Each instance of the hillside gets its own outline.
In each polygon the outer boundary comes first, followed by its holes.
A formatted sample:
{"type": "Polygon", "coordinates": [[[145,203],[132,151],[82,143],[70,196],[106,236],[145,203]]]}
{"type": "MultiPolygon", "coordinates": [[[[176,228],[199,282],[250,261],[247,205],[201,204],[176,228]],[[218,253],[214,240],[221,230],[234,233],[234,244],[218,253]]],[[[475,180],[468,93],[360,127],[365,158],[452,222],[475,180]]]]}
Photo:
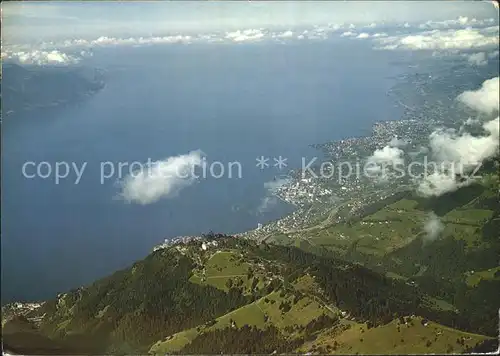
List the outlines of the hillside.
{"type": "Polygon", "coordinates": [[[469,322],[479,332],[495,336],[498,329],[497,311],[500,306],[496,297],[500,291],[499,265],[500,245],[498,230],[500,219],[500,207],[498,203],[498,179],[497,168],[485,166],[482,181],[438,197],[423,198],[411,191],[402,193],[395,199],[367,206],[363,213],[336,224],[331,223],[288,234],[285,239],[281,236],[279,242],[324,255],[359,263],[390,278],[400,280],[429,295],[444,309],[455,309],[470,316],[469,322]],[[430,239],[424,227],[431,216],[436,216],[440,226],[439,236],[430,239]]]}
{"type": "Polygon", "coordinates": [[[400,279],[387,278],[360,265],[337,259],[319,256],[291,246],[278,246],[225,236],[207,235],[204,241],[210,248],[203,250],[200,240],[159,250],[127,269],[118,272],[87,287],[61,294],[54,299],[16,314],[14,304],[4,308],[4,316],[9,317],[4,324],[4,348],[22,353],[52,354],[69,352],[114,353],[216,353],[224,352],[243,353],[301,352],[319,350],[363,350],[359,340],[402,331],[401,338],[409,340],[396,349],[404,353],[415,349],[441,350],[451,343],[454,351],[461,351],[491,339],[489,335],[477,335],[478,327],[468,322],[468,318],[451,310],[443,310],[429,302],[431,297],[400,279]],[[423,326],[422,318],[433,321],[423,326]],[[470,331],[465,334],[454,327],[470,331]],[[406,331],[406,327],[418,332],[406,331]]]}
{"type": "Polygon", "coordinates": [[[81,67],[58,68],[46,67],[28,67],[22,66],[12,63],[3,63],[2,68],[1,88],[2,110],[4,117],[8,117],[13,112],[52,107],[76,102],[81,99],[96,92],[104,87],[103,73],[98,70],[81,67]]]}

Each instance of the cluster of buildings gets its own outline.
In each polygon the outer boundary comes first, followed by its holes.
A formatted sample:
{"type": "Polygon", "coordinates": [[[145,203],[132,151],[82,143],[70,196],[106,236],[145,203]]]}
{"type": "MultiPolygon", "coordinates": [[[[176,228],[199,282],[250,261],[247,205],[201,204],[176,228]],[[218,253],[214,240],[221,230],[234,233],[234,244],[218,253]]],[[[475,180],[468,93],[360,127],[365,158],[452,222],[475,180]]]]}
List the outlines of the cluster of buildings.
{"type": "Polygon", "coordinates": [[[157,245],[152,249],[155,251],[167,248],[172,246],[176,246],[179,251],[183,251],[186,249],[181,246],[196,241],[202,241],[201,246],[201,250],[205,251],[209,249],[218,247],[219,243],[216,239],[216,237],[212,240],[207,240],[211,237],[197,236],[179,236],[169,239],[165,239],[163,243],[157,245]]]}
{"type": "Polygon", "coordinates": [[[333,193],[333,191],[320,185],[315,183],[312,178],[303,178],[290,184],[284,185],[278,189],[277,196],[286,202],[298,206],[302,206],[316,202],[321,200],[322,197],[329,196],[333,193]]]}
{"type": "MultiPolygon", "coordinates": [[[[34,302],[24,303],[17,302],[10,304],[8,304],[2,308],[2,322],[10,319],[11,317],[21,315],[27,316],[31,312],[41,307],[44,303],[38,303],[34,302]]],[[[44,318],[45,314],[42,315],[29,317],[28,316],[28,320],[38,325],[42,320],[44,318]]]]}
{"type": "Polygon", "coordinates": [[[186,244],[193,241],[198,241],[202,239],[202,237],[200,236],[178,236],[170,239],[166,238],[163,243],[158,245],[153,248],[153,252],[158,250],[167,248],[171,246],[176,245],[186,244]]]}
{"type": "Polygon", "coordinates": [[[40,303],[24,303],[16,302],[12,304],[12,308],[15,310],[19,312],[29,312],[37,309],[40,308],[42,304],[40,303]]]}

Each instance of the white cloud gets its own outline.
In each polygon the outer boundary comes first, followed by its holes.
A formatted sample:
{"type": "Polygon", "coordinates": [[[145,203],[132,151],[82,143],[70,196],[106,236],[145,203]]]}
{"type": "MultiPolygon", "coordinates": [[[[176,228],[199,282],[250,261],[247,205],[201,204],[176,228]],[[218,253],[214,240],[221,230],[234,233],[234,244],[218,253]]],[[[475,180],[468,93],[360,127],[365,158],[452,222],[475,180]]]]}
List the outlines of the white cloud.
{"type": "Polygon", "coordinates": [[[127,201],[142,204],[148,204],[153,203],[163,198],[175,197],[183,188],[191,185],[197,180],[194,172],[195,168],[202,165],[203,157],[203,153],[198,150],[184,155],[174,156],[161,161],[152,162],[144,165],[143,169],[134,172],[125,178],[121,183],[122,188],[121,197],[127,201]]]}
{"type": "Polygon", "coordinates": [[[356,36],[356,33],[351,31],[345,31],[347,32],[343,32],[341,35],[341,37],[349,37],[356,36]]]}
{"type": "Polygon", "coordinates": [[[499,121],[499,117],[496,118],[496,119],[486,122],[483,126],[484,130],[494,139],[495,137],[497,140],[497,145],[498,147],[499,130],[500,130],[499,126],[500,122],[499,121]]]}
{"type": "Polygon", "coordinates": [[[263,40],[271,40],[280,41],[285,39],[290,40],[296,39],[300,40],[307,39],[311,40],[318,39],[326,39],[332,33],[344,27],[340,25],[331,23],[326,25],[316,25],[309,28],[296,31],[289,29],[285,31],[272,30],[268,28],[251,29],[240,29],[224,32],[178,34],[162,36],[126,37],[102,36],[92,39],[86,39],[86,38],[39,42],[35,45],[27,44],[5,44],[2,53],[3,58],[12,58],[14,53],[29,53],[33,51],[34,47],[41,51],[45,51],[49,52],[53,50],[61,51],[61,49],[76,48],[84,48],[118,46],[132,46],[174,44],[213,43],[228,42],[232,43],[237,42],[257,42],[263,40]]]}
{"type": "Polygon", "coordinates": [[[467,56],[467,59],[470,64],[479,66],[483,66],[487,64],[488,63],[486,53],[484,52],[477,52],[479,53],[474,53],[467,56]]]}
{"type": "Polygon", "coordinates": [[[311,29],[307,30],[303,30],[303,32],[297,36],[297,39],[304,39],[306,38],[312,40],[320,39],[324,39],[328,38],[330,34],[338,30],[341,27],[338,25],[334,25],[330,24],[326,26],[315,26],[311,29]]]}
{"type": "Polygon", "coordinates": [[[253,41],[257,41],[260,40],[264,37],[264,33],[259,29],[249,29],[245,30],[242,30],[244,31],[239,30],[232,32],[228,32],[224,38],[229,39],[235,42],[253,41]]]}
{"type": "MultiPolygon", "coordinates": [[[[498,155],[499,151],[500,119],[498,118],[483,123],[484,134],[480,136],[474,136],[465,131],[465,125],[458,134],[454,129],[434,131],[430,136],[430,147],[433,157],[440,161],[440,168],[436,168],[433,174],[427,176],[420,183],[416,191],[425,196],[438,196],[447,192],[456,190],[463,186],[471,183],[470,178],[463,181],[457,181],[455,173],[463,177],[485,160],[498,155]]],[[[458,99],[477,111],[490,114],[498,110],[499,100],[499,77],[484,81],[480,89],[473,91],[467,91],[458,96],[458,99]]],[[[476,119],[468,119],[465,124],[469,125],[478,123],[476,119]]]]}
{"type": "MultiPolygon", "coordinates": [[[[122,38],[102,36],[92,40],[80,39],[65,40],[61,42],[45,42],[37,45],[38,49],[34,50],[31,46],[4,46],[2,53],[2,58],[12,60],[24,64],[36,64],[40,65],[47,64],[71,64],[76,63],[81,59],[76,56],[64,53],[60,49],[77,48],[86,48],[110,46],[143,45],[160,44],[191,43],[194,39],[191,35],[174,35],[173,36],[153,37],[134,37],[122,38]]],[[[201,35],[195,39],[197,40],[211,41],[214,35],[201,35]]],[[[87,55],[89,53],[83,52],[87,55]]]]}
{"type": "Polygon", "coordinates": [[[499,84],[499,77],[495,77],[485,81],[479,89],[475,90],[467,91],[459,95],[457,99],[462,102],[466,105],[473,109],[487,114],[491,114],[499,111],[499,84]]]}
{"type": "Polygon", "coordinates": [[[280,33],[276,34],[275,37],[278,38],[292,38],[294,34],[292,31],[288,30],[287,31],[280,33]]]}
{"type": "Polygon", "coordinates": [[[400,166],[404,164],[404,159],[403,157],[404,153],[401,149],[394,147],[388,145],[380,149],[375,150],[372,156],[368,157],[365,168],[371,178],[380,183],[384,183],[388,181],[392,174],[390,168],[396,166],[400,166]]]}
{"type": "Polygon", "coordinates": [[[437,131],[431,134],[430,139],[430,146],[433,156],[443,162],[449,162],[454,165],[457,173],[459,168],[467,171],[473,168],[483,161],[498,154],[499,140],[498,127],[499,123],[499,119],[497,118],[482,125],[487,135],[481,136],[473,136],[467,132],[460,135],[453,130],[441,131],[437,131]]]}
{"type": "MultiPolygon", "coordinates": [[[[481,48],[491,45],[498,44],[498,26],[476,29],[468,28],[459,30],[447,28],[443,25],[441,30],[427,31],[415,34],[390,36],[386,32],[372,33],[373,29],[385,21],[378,23],[369,21],[355,25],[349,22],[330,23],[318,25],[309,24],[299,29],[291,26],[285,31],[276,29],[272,27],[259,27],[240,29],[233,27],[210,32],[203,31],[199,32],[192,30],[182,33],[176,32],[161,36],[145,36],[123,37],[108,31],[101,31],[102,35],[94,37],[73,37],[69,39],[64,39],[48,37],[42,42],[29,43],[4,41],[2,50],[8,54],[2,54],[2,58],[13,58],[15,53],[30,53],[35,50],[49,53],[54,50],[60,51],[66,48],[82,48],[113,46],[134,46],[168,44],[221,43],[258,42],[262,40],[272,40],[277,41],[290,40],[325,40],[335,32],[339,31],[341,37],[349,37],[363,39],[372,38],[376,40],[377,47],[383,49],[428,49],[433,50],[446,49],[451,50],[471,48],[481,48]],[[364,32],[355,31],[356,28],[365,28],[364,32]]],[[[482,21],[468,20],[467,24],[479,25],[487,22],[482,21]]],[[[460,23],[460,20],[452,20],[444,23],[460,23]]]]}
{"type": "Polygon", "coordinates": [[[441,29],[456,28],[474,25],[475,26],[483,26],[494,23],[496,21],[492,18],[484,19],[469,18],[464,16],[459,16],[458,18],[449,20],[437,21],[428,21],[417,26],[422,29],[441,29]]]}
{"type": "Polygon", "coordinates": [[[404,163],[404,158],[403,160],[404,151],[396,147],[386,146],[381,149],[374,150],[373,156],[369,157],[368,161],[389,166],[392,165],[399,165],[404,163]]]}
{"type": "Polygon", "coordinates": [[[362,39],[369,38],[370,36],[370,34],[366,33],[361,33],[355,38],[362,39]]]}
{"type": "Polygon", "coordinates": [[[362,32],[358,34],[358,33],[351,31],[345,31],[339,36],[344,37],[348,37],[360,39],[377,38],[387,37],[389,35],[388,34],[384,32],[376,33],[362,32]]]}
{"type": "Polygon", "coordinates": [[[478,29],[469,28],[456,30],[439,30],[427,31],[416,34],[401,36],[391,36],[378,40],[379,45],[378,49],[393,50],[399,49],[414,50],[459,50],[477,48],[481,48],[491,46],[498,46],[499,42],[498,37],[498,25],[492,28],[478,29]]]}
{"type": "Polygon", "coordinates": [[[338,24],[334,24],[330,23],[329,25],[328,23],[328,27],[329,31],[336,31],[342,28],[342,26],[338,24]]]}
{"type": "Polygon", "coordinates": [[[444,229],[444,225],[443,224],[437,215],[433,212],[431,212],[428,216],[424,226],[424,230],[426,234],[424,236],[424,243],[429,242],[435,241],[439,236],[444,229]]]}
{"type": "Polygon", "coordinates": [[[466,132],[459,135],[454,130],[438,131],[431,134],[430,139],[430,146],[432,154],[439,166],[432,174],[426,176],[420,183],[416,191],[425,196],[438,196],[448,192],[454,191],[473,182],[468,178],[463,181],[458,181],[455,173],[464,177],[486,159],[496,156],[499,152],[499,117],[483,124],[486,135],[480,136],[474,136],[466,132]]]}
{"type": "Polygon", "coordinates": [[[318,27],[309,32],[308,36],[307,37],[312,40],[323,39],[327,39],[329,35],[329,31],[326,29],[318,27]]]}
{"type": "Polygon", "coordinates": [[[10,59],[17,62],[21,64],[38,65],[65,65],[78,63],[80,59],[75,56],[66,54],[57,50],[48,51],[44,51],[34,50],[36,51],[26,52],[21,51],[19,52],[2,52],[2,59],[10,59]]]}
{"type": "Polygon", "coordinates": [[[470,184],[471,180],[466,180],[462,182],[458,182],[454,174],[450,172],[441,172],[437,171],[429,175],[428,175],[422,180],[417,188],[417,193],[425,197],[436,196],[440,196],[446,193],[455,191],[462,187],[470,184]]]}
{"type": "Polygon", "coordinates": [[[176,35],[174,36],[152,37],[137,37],[121,38],[101,36],[95,40],[89,41],[88,44],[84,43],[83,40],[79,40],[76,44],[84,44],[92,46],[117,45],[128,45],[151,44],[157,44],[180,43],[188,43],[192,40],[191,36],[176,35]]]}
{"type": "Polygon", "coordinates": [[[409,141],[407,140],[401,139],[395,136],[389,141],[388,145],[392,147],[396,147],[400,148],[405,147],[409,144],[409,141]]]}

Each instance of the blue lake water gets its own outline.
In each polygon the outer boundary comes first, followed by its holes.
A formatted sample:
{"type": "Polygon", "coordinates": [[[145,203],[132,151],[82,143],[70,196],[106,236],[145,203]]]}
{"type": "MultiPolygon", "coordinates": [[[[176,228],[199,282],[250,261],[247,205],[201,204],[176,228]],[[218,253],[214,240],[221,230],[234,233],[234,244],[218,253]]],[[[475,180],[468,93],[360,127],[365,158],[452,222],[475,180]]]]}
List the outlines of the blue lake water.
{"type": "Polygon", "coordinates": [[[213,231],[232,233],[255,228],[258,223],[278,218],[293,208],[284,204],[278,204],[269,211],[259,214],[258,208],[267,193],[263,184],[283,172],[272,166],[261,171],[255,167],[255,157],[286,157],[289,168],[300,167],[302,158],[321,154],[307,145],[368,133],[374,121],[398,119],[400,114],[386,93],[393,83],[391,78],[403,69],[390,64],[397,55],[392,52],[372,51],[368,45],[358,42],[338,40],[285,45],[269,44],[232,45],[206,44],[99,49],[85,64],[106,70],[106,87],[95,95],[73,105],[62,108],[11,115],[3,123],[2,287],[3,301],[48,298],[59,292],[88,283],[146,256],[154,245],[169,237],[213,231]],[[202,150],[210,161],[241,162],[242,178],[205,179],[181,191],[178,196],[148,205],[129,204],[113,198],[120,192],[113,179],[100,184],[100,163],[155,160],[186,153],[198,149],[202,150]],[[88,162],[81,180],[76,186],[73,175],[56,185],[52,179],[24,179],[21,169],[26,161],[73,162],[79,165],[88,162]]]}

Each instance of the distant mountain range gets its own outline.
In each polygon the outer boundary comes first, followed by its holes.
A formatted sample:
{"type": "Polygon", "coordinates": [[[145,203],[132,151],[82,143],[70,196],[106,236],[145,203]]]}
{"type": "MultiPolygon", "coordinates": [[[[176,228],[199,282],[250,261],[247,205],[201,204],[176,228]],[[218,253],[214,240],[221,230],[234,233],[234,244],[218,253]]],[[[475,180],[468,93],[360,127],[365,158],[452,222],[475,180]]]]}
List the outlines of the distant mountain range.
{"type": "Polygon", "coordinates": [[[39,108],[45,108],[72,103],[96,92],[104,87],[104,74],[101,70],[82,67],[58,67],[22,66],[11,63],[4,63],[2,69],[1,87],[2,109],[2,113],[4,118],[15,112],[23,110],[31,110],[39,108]]]}

